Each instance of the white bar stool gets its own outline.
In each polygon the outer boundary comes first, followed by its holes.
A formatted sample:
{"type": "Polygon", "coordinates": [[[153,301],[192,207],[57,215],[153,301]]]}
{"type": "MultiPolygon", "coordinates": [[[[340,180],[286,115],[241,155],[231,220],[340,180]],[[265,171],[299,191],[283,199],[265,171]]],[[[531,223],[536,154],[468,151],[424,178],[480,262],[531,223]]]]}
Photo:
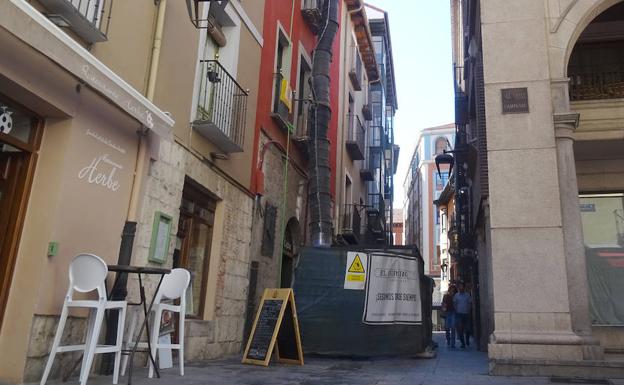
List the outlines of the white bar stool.
{"type": "Polygon", "coordinates": [[[81,368],[80,379],[80,385],[86,385],[95,353],[115,353],[115,360],[113,378],[113,384],[117,384],[118,380],[119,368],[123,338],[123,328],[126,310],[127,301],[108,301],[105,286],[105,281],[108,271],[106,263],[96,255],[90,254],[79,254],[72,261],[69,268],[69,287],[64,302],[57,330],[40,385],[44,385],[49,375],[56,354],[61,352],[84,351],[81,368]],[[87,328],[87,334],[84,345],[73,345],[59,346],[70,308],[88,308],[90,312],[87,328]],[[106,309],[118,309],[119,313],[116,340],[116,345],[97,345],[98,340],[106,309]],[[74,291],[84,293],[97,290],[98,300],[73,300],[74,291]]]}
{"type": "MultiPolygon", "coordinates": [[[[186,269],[180,268],[172,269],[169,274],[165,275],[159,290],[155,298],[152,313],[154,320],[151,331],[150,342],[152,350],[152,356],[156,358],[156,352],[158,348],[165,349],[179,350],[179,357],[180,375],[184,377],[184,332],[186,301],[186,293],[191,277],[190,273],[186,269]],[[178,330],[179,344],[167,344],[159,343],[159,334],[162,314],[164,310],[179,314],[178,330]],[[179,306],[163,302],[163,299],[172,300],[180,300],[179,306]]],[[[128,331],[129,345],[133,338],[139,312],[134,312],[128,331]]],[[[128,357],[124,356],[122,364],[122,375],[124,375],[126,370],[128,357]]],[[[149,360],[149,378],[153,377],[154,369],[153,364],[149,360]]],[[[137,345],[141,348],[147,348],[147,343],[141,342],[137,345]]]]}

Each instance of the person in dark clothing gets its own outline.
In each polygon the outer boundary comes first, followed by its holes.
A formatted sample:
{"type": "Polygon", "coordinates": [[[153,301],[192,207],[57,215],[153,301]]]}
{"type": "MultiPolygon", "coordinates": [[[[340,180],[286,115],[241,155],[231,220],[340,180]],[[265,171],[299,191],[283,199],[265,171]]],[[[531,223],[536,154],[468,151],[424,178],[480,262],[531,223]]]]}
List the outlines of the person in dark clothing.
{"type": "Polygon", "coordinates": [[[448,291],[443,297],[441,308],[442,311],[445,316],[445,333],[447,342],[447,346],[454,348],[456,339],[455,332],[455,312],[453,300],[454,295],[456,291],[455,286],[451,285],[448,290],[448,291]]]}
{"type": "Polygon", "coordinates": [[[453,303],[455,311],[455,319],[457,330],[461,344],[461,348],[464,348],[469,345],[469,331],[470,313],[472,305],[472,299],[469,293],[465,292],[465,288],[464,284],[460,282],[458,285],[458,291],[453,298],[453,303]]]}

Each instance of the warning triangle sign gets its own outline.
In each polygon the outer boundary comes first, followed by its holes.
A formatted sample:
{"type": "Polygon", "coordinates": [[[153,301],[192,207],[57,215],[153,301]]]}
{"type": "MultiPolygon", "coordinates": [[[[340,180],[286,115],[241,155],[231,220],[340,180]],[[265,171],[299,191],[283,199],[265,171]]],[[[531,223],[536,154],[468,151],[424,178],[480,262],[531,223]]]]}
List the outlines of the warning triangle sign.
{"type": "Polygon", "coordinates": [[[365,273],[365,271],[363,265],[359,256],[359,254],[356,254],[356,256],[349,268],[347,272],[354,273],[365,273]]]}

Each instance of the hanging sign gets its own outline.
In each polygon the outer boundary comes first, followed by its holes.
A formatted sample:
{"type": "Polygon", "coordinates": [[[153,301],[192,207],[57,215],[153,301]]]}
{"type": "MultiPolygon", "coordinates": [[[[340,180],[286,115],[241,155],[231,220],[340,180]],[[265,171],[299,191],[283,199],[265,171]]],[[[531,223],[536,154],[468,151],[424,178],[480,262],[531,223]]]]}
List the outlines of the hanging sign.
{"type": "Polygon", "coordinates": [[[265,289],[244,353],[242,363],[268,366],[273,350],[275,349],[278,362],[304,365],[303,356],[293,290],[291,289],[265,289]]]}
{"type": "Polygon", "coordinates": [[[367,263],[367,254],[359,252],[347,252],[347,261],[345,271],[344,289],[355,290],[365,290],[367,263]]]}
{"type": "Polygon", "coordinates": [[[414,324],[422,322],[419,266],[418,259],[390,254],[370,254],[368,260],[368,278],[366,284],[366,297],[363,322],[367,324],[414,324]]]}

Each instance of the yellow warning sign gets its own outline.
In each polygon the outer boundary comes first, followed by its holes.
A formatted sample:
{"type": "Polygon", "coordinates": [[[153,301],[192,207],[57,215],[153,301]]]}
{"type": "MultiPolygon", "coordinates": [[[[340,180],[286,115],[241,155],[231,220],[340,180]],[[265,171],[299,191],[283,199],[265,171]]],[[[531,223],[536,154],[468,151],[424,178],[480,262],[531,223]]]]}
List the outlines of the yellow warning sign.
{"type": "Polygon", "coordinates": [[[357,254],[354,259],[348,270],[349,273],[365,273],[365,270],[361,261],[359,254],[357,254]]]}

